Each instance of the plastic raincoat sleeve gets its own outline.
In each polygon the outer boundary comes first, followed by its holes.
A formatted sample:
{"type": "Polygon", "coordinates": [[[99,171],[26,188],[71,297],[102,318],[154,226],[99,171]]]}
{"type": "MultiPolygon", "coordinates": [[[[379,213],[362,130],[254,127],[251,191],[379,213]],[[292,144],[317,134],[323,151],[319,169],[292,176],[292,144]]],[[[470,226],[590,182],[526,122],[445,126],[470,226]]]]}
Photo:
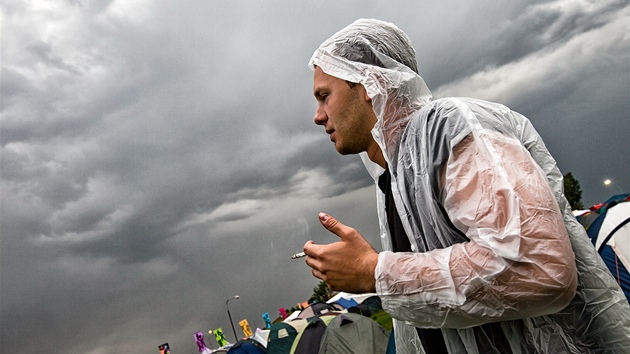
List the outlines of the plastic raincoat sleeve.
{"type": "Polygon", "coordinates": [[[537,316],[555,312],[563,308],[574,297],[577,281],[574,256],[560,210],[541,170],[518,141],[493,132],[475,132],[456,145],[442,172],[445,209],[454,225],[466,234],[470,241],[423,253],[403,253],[381,252],[375,274],[377,293],[388,300],[386,310],[395,318],[409,322],[417,327],[465,328],[499,320],[506,320],[537,316]]]}

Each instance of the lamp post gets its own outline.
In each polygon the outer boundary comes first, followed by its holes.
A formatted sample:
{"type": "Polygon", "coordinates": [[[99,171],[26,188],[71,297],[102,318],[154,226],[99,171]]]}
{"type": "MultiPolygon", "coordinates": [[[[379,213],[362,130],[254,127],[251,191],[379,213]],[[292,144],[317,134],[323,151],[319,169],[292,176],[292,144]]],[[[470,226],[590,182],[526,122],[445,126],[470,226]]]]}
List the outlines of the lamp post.
{"type": "Polygon", "coordinates": [[[226,305],[227,311],[232,329],[233,329],[233,333],[235,338],[235,344],[238,340],[238,337],[237,337],[235,329],[233,323],[231,315],[229,310],[229,306],[228,304],[230,300],[238,299],[241,297],[238,295],[234,295],[233,297],[227,300],[226,301],[226,305]]]}
{"type": "MultiPolygon", "coordinates": [[[[614,183],[609,179],[607,179],[603,181],[604,186],[608,187],[609,186],[614,183]]],[[[622,192],[623,194],[623,192],[620,186],[616,184],[615,185],[621,194],[622,192]]]]}

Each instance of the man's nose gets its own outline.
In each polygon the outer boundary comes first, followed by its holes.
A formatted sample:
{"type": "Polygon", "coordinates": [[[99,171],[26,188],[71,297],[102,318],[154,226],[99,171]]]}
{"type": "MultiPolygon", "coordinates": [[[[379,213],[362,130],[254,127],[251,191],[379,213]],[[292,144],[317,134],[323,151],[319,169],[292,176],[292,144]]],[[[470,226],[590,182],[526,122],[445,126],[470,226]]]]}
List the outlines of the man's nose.
{"type": "Polygon", "coordinates": [[[314,116],[314,123],[317,125],[324,125],[327,119],[327,117],[324,111],[321,106],[318,106],[314,116]]]}

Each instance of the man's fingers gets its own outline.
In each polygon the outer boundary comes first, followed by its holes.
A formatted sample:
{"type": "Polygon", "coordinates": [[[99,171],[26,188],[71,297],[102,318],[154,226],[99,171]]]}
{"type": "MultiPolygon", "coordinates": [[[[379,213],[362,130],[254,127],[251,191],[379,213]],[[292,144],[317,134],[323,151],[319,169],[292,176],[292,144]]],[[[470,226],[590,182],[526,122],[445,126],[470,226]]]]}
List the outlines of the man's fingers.
{"type": "Polygon", "coordinates": [[[325,282],[328,288],[334,291],[336,289],[335,285],[329,283],[330,281],[325,274],[316,269],[312,269],[312,274],[314,277],[319,279],[325,282]]]}
{"type": "Polygon", "coordinates": [[[331,229],[338,224],[337,220],[331,216],[325,213],[321,212],[318,216],[321,223],[324,227],[332,231],[331,229]]]}
{"type": "Polygon", "coordinates": [[[322,280],[323,276],[318,270],[314,269],[312,269],[312,275],[317,278],[321,280],[322,280]]]}
{"type": "Polygon", "coordinates": [[[327,229],[331,232],[343,239],[355,229],[349,228],[351,227],[346,226],[333,217],[325,213],[319,213],[318,218],[319,216],[320,223],[327,229]]]}
{"type": "Polygon", "coordinates": [[[315,245],[314,241],[310,240],[308,240],[303,247],[303,251],[307,252],[306,251],[306,249],[312,247],[311,245],[315,245]]]}
{"type": "Polygon", "coordinates": [[[315,243],[311,240],[310,240],[305,243],[305,244],[303,248],[304,253],[308,256],[313,259],[316,259],[318,254],[321,252],[322,247],[326,246],[324,245],[320,245],[315,243]]]}
{"type": "Polygon", "coordinates": [[[333,217],[325,213],[319,213],[319,219],[321,224],[327,229],[331,232],[338,236],[342,241],[349,242],[363,241],[367,242],[354,228],[347,226],[343,224],[333,217]]]}

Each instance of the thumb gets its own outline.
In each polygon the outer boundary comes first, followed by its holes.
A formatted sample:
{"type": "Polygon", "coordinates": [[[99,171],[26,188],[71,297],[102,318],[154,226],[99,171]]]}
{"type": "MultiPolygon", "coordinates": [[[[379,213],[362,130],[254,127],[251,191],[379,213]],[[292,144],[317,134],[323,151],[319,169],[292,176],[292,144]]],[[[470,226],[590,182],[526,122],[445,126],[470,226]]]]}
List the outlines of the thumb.
{"type": "Polygon", "coordinates": [[[325,213],[319,213],[318,217],[320,222],[325,228],[339,237],[343,240],[346,240],[351,234],[355,230],[343,224],[333,217],[325,213]]]}

